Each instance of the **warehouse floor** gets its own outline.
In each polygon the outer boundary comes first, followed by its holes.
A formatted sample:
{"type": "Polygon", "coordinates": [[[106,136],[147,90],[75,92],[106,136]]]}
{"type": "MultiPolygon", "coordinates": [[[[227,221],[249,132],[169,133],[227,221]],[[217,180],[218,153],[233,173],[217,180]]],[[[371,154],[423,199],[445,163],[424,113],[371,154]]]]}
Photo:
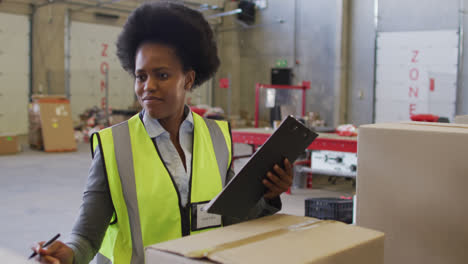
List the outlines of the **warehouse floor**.
{"type": "MultiPolygon", "coordinates": [[[[65,240],[72,227],[80,205],[82,192],[86,183],[88,169],[90,162],[89,148],[87,144],[79,144],[78,151],[70,153],[46,153],[25,148],[20,154],[8,156],[0,156],[0,199],[2,220],[0,220],[0,247],[24,256],[29,255],[31,246],[35,241],[46,240],[58,233],[62,234],[65,240]]],[[[314,176],[313,183],[313,189],[293,189],[291,194],[282,194],[283,206],[282,213],[298,215],[304,215],[304,199],[311,197],[338,197],[343,195],[349,196],[355,193],[350,180],[339,179],[335,185],[329,184],[326,176],[314,176]]],[[[243,154],[250,149],[244,145],[235,145],[235,154],[243,154]]],[[[245,159],[236,161],[235,168],[240,168],[245,159]]]]}

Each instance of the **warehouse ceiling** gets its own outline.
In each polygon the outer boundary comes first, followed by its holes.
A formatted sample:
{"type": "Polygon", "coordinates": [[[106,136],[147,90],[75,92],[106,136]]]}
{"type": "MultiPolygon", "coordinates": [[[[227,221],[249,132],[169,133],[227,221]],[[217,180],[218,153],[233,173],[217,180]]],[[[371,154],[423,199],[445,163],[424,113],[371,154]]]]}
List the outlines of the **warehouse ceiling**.
{"type": "MultiPolygon", "coordinates": [[[[72,19],[78,20],[88,18],[92,16],[98,18],[101,23],[110,23],[115,24],[118,18],[117,24],[122,24],[126,19],[129,13],[142,3],[150,1],[162,1],[160,0],[0,0],[0,9],[7,10],[7,12],[17,12],[27,14],[33,14],[38,8],[50,6],[58,4],[65,4],[70,12],[72,19]]],[[[232,15],[228,12],[224,12],[225,3],[230,0],[168,0],[171,1],[182,3],[203,13],[208,20],[210,24],[214,26],[222,23],[221,16],[232,15]]]]}
{"type": "MultiPolygon", "coordinates": [[[[107,10],[112,11],[128,13],[130,12],[139,5],[144,2],[148,2],[148,0],[0,0],[0,3],[12,3],[31,4],[39,7],[54,4],[58,4],[60,3],[69,5],[72,11],[83,11],[90,8],[95,9],[107,10]]],[[[224,4],[224,0],[172,0],[174,1],[181,2],[185,4],[201,11],[212,10],[219,10],[224,4]]],[[[152,0],[157,1],[159,0],[152,0]]]]}

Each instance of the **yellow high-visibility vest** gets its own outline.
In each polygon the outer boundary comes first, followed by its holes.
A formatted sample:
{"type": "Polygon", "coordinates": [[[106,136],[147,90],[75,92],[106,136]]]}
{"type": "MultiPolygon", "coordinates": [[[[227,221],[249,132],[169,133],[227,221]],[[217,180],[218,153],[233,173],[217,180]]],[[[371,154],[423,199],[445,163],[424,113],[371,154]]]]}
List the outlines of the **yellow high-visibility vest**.
{"type": "Polygon", "coordinates": [[[99,146],[104,162],[111,196],[115,211],[112,222],[107,229],[101,248],[100,253],[109,259],[115,264],[126,263],[144,263],[144,247],[157,243],[208,230],[218,226],[208,226],[199,231],[192,216],[196,213],[193,209],[198,204],[210,201],[222,190],[224,180],[231,165],[232,147],[230,129],[227,122],[204,119],[193,112],[194,125],[193,138],[192,171],[189,183],[189,193],[187,206],[183,207],[180,200],[180,195],[172,177],[166,167],[157,148],[156,144],[149,136],[142,121],[142,114],[134,116],[126,122],[102,130],[91,137],[91,144],[93,152],[99,146]]]}

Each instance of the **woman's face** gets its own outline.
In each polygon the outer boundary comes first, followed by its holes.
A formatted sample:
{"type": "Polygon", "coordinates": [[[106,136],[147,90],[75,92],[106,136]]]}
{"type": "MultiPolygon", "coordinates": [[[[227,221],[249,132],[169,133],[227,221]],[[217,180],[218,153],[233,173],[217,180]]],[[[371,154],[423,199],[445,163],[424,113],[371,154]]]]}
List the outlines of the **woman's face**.
{"type": "Polygon", "coordinates": [[[186,92],[190,90],[195,78],[195,73],[192,69],[184,73],[182,65],[173,48],[162,44],[152,43],[145,43],[139,47],[136,54],[135,69],[135,92],[140,103],[149,115],[153,118],[160,119],[175,118],[183,114],[183,110],[186,92]]]}

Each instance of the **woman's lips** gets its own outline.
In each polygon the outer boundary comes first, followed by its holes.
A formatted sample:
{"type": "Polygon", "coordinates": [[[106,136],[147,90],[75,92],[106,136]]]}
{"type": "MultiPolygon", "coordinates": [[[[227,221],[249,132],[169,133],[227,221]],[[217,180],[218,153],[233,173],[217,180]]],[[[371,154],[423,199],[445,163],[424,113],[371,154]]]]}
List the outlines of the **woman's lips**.
{"type": "Polygon", "coordinates": [[[163,101],[161,98],[153,96],[147,96],[143,98],[143,101],[163,101]]]}
{"type": "Polygon", "coordinates": [[[142,99],[144,106],[150,108],[160,107],[164,102],[161,98],[152,96],[147,96],[142,99]]]}

